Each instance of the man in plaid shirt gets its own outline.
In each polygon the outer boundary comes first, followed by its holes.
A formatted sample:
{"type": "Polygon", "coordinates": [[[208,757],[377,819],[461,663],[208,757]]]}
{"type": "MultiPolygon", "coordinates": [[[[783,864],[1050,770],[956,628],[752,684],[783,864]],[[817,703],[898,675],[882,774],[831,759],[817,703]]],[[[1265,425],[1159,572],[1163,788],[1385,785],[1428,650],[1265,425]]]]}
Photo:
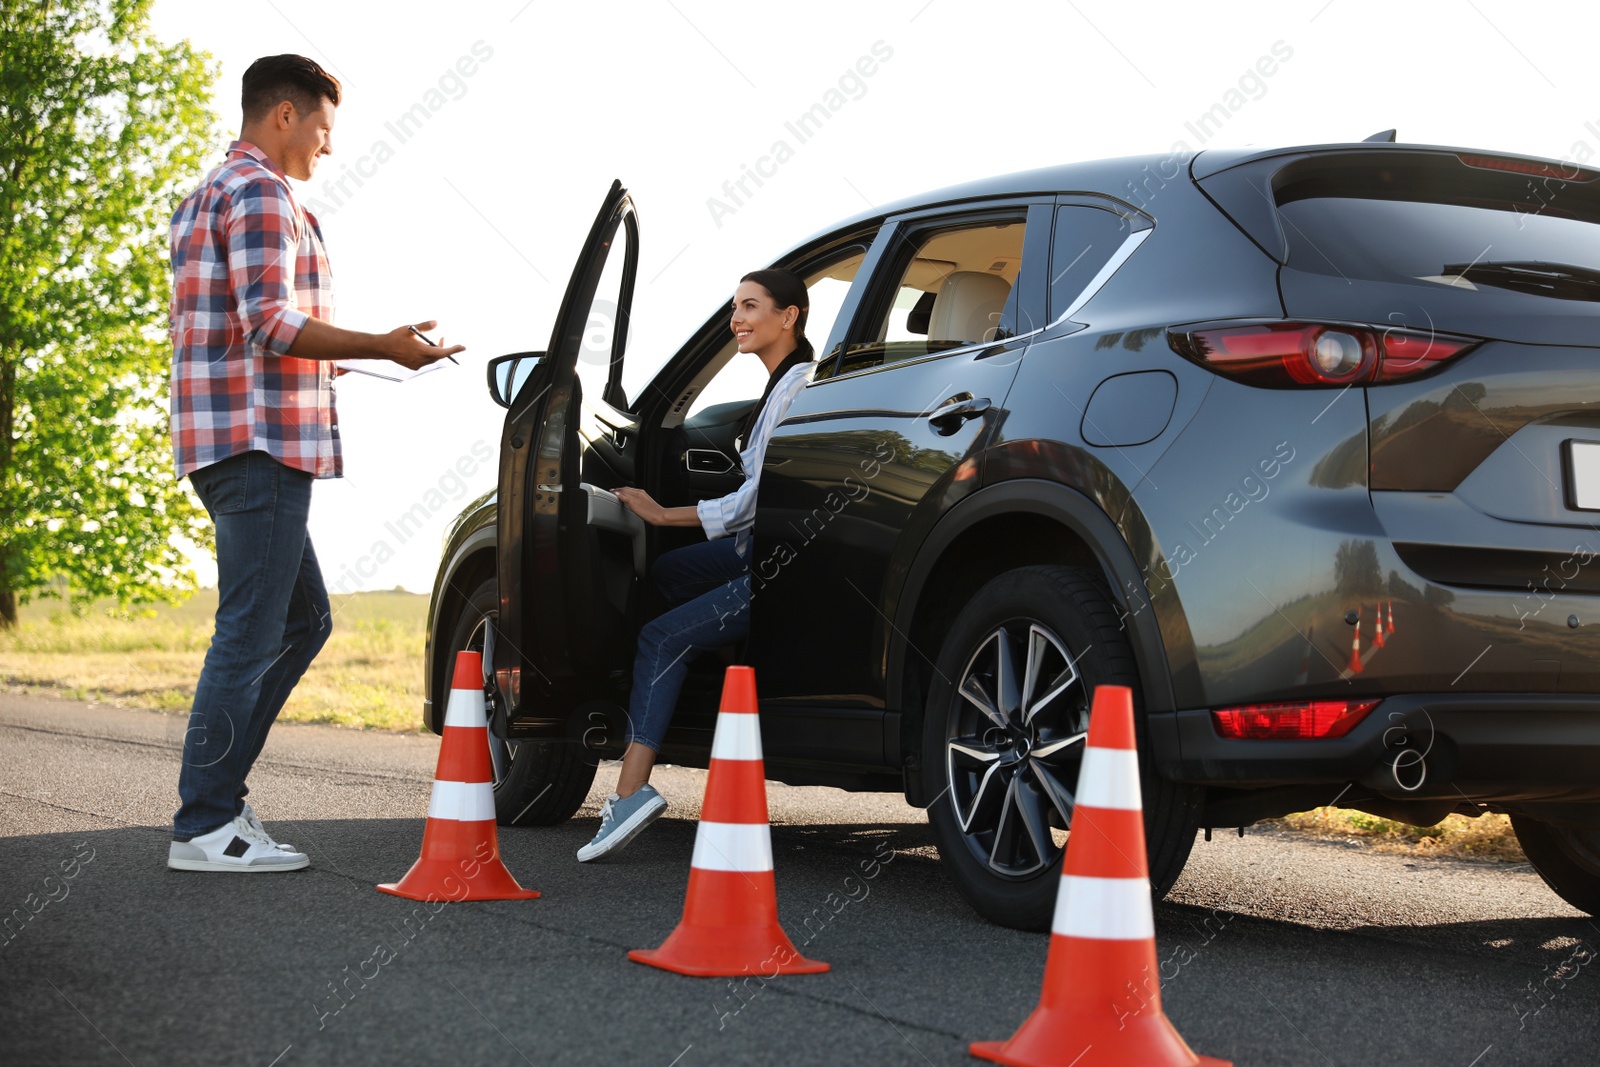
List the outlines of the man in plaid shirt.
{"type": "Polygon", "coordinates": [[[343,474],[334,395],[335,359],[388,359],[415,370],[463,349],[433,347],[404,326],[380,335],[335,328],[331,271],[316,219],[298,205],[286,178],[308,180],[327,153],[341,86],[315,62],[297,55],[258,59],[243,76],[241,137],[177,210],[171,230],[172,300],[171,426],[179,478],[187,475],[216,526],[219,598],[214,635],[200,676],[185,740],[169,867],[182,870],[269,871],[303,869],[309,858],[270,838],[247,801],[245,780],[281,707],[330,634],[329,601],[306,528],[312,481],[343,474]]]}

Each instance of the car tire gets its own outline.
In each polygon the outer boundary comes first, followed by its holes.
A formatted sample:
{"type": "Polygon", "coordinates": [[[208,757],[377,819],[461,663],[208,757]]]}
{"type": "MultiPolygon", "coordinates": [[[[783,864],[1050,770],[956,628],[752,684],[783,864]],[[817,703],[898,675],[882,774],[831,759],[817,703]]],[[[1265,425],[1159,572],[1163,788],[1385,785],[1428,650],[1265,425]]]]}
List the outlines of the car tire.
{"type": "Polygon", "coordinates": [[[1154,772],[1142,716],[1137,665],[1109,596],[1096,572],[1063,565],[1034,565],[1006,572],[986,583],[955,619],[943,641],[926,709],[921,753],[928,792],[936,798],[927,811],[943,864],[972,908],[996,924],[1023,929],[1049,929],[1059,883],[1063,849],[1094,689],[1105,683],[1134,689],[1149,869],[1155,899],[1160,899],[1177,879],[1193,844],[1202,790],[1161,779],[1154,772]],[[1001,657],[1012,670],[1011,700],[989,699],[990,708],[1000,708],[1005,725],[962,694],[966,688],[982,697],[996,695],[1001,684],[1001,657]]]}
{"type": "Polygon", "coordinates": [[[1600,916],[1600,828],[1557,825],[1520,815],[1511,815],[1511,823],[1519,843],[1537,873],[1555,893],[1572,906],[1591,915],[1600,916]]]}
{"type": "MultiPolygon", "coordinates": [[[[569,819],[585,801],[597,769],[592,757],[578,744],[504,739],[489,733],[489,740],[497,823],[508,826],[556,825],[569,819]]],[[[496,618],[499,604],[497,581],[489,579],[474,590],[451,627],[442,630],[451,658],[444,661],[448,669],[456,650],[483,651],[487,625],[496,618]]],[[[437,671],[439,684],[433,698],[442,708],[449,697],[450,669],[437,671]]],[[[488,701],[499,700],[491,678],[486,679],[488,701]]]]}

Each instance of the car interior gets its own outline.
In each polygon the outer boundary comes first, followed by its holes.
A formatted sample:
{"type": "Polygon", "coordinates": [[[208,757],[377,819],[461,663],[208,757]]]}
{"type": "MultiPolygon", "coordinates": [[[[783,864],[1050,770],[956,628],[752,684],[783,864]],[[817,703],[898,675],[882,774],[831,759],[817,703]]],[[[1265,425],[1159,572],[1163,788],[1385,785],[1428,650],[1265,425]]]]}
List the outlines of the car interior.
{"type": "MultiPolygon", "coordinates": [[[[653,557],[700,538],[697,528],[649,527],[620,504],[609,488],[622,485],[648,485],[663,507],[687,506],[735,491],[744,480],[736,438],[766,385],[766,371],[754,357],[741,358],[721,312],[714,316],[699,354],[689,357],[693,370],[670,399],[656,429],[641,426],[639,415],[606,400],[607,375],[617,323],[616,303],[606,299],[617,283],[612,264],[624,261],[616,252],[610,257],[587,323],[577,369],[584,398],[579,435],[582,536],[566,540],[567,608],[575,648],[584,648],[583,660],[617,670],[629,663],[638,622],[656,609],[652,588],[645,579],[653,557]]],[[[867,251],[858,244],[804,274],[812,302],[807,334],[824,342],[867,251]]],[[[634,405],[660,413],[662,404],[634,405]]]]}

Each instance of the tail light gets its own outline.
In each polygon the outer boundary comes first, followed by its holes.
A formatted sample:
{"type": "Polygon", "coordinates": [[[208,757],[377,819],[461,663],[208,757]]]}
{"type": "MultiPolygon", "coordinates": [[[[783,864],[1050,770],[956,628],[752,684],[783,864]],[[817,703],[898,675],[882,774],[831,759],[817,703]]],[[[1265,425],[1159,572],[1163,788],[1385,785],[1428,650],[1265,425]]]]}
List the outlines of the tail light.
{"type": "Polygon", "coordinates": [[[1212,715],[1216,732],[1224,738],[1251,740],[1285,740],[1330,739],[1345,736],[1382,701],[1374,699],[1362,701],[1324,700],[1288,703],[1256,704],[1213,710],[1212,715]]]}
{"type": "Polygon", "coordinates": [[[1180,355],[1225,376],[1250,384],[1272,388],[1329,387],[1386,383],[1425,375],[1480,343],[1476,338],[1361,324],[1255,321],[1213,323],[1169,328],[1168,344],[1180,355]]]}
{"type": "Polygon", "coordinates": [[[1495,170],[1586,183],[1594,181],[1599,175],[1586,171],[1574,164],[1562,162],[1553,163],[1510,157],[1457,153],[1457,159],[1463,164],[1474,169],[1495,170]]]}

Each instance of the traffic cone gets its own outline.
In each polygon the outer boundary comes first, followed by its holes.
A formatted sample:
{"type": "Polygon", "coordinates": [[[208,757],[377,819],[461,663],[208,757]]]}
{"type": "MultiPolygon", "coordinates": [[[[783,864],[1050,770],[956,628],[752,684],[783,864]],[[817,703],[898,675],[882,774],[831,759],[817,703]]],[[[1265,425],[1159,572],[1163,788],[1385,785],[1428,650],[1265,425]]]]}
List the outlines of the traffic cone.
{"type": "Polygon", "coordinates": [[[1348,669],[1351,674],[1360,673],[1364,668],[1360,656],[1360,622],[1359,617],[1354,627],[1351,657],[1349,662],[1348,669]]]}
{"type": "Polygon", "coordinates": [[[1373,644],[1375,648],[1381,648],[1385,646],[1384,612],[1381,606],[1375,603],[1374,639],[1373,644]]]}
{"type": "Polygon", "coordinates": [[[1394,625],[1392,603],[1392,599],[1387,602],[1387,630],[1391,635],[1394,631],[1394,625]]]}
{"type": "Polygon", "coordinates": [[[498,850],[481,652],[459,651],[457,657],[420,857],[400,882],[379,884],[379,891],[416,900],[485,900],[537,898],[540,893],[522,888],[503,865],[498,850]]]}
{"type": "Polygon", "coordinates": [[[765,975],[821,973],[831,965],[802,957],[778,923],[754,672],[750,667],[732,666],[727,669],[688,884],[682,922],[658,949],[629,951],[629,959],[687,976],[736,976],[759,972],[765,975]]]}
{"type": "Polygon", "coordinates": [[[1089,1067],[1136,1064],[1157,1067],[1229,1067],[1229,1061],[1195,1055],[1162,1012],[1130,688],[1097,686],[1054,916],[1040,1003],[1009,1041],[970,1044],[973,1056],[1018,1067],[1089,1067]]]}

